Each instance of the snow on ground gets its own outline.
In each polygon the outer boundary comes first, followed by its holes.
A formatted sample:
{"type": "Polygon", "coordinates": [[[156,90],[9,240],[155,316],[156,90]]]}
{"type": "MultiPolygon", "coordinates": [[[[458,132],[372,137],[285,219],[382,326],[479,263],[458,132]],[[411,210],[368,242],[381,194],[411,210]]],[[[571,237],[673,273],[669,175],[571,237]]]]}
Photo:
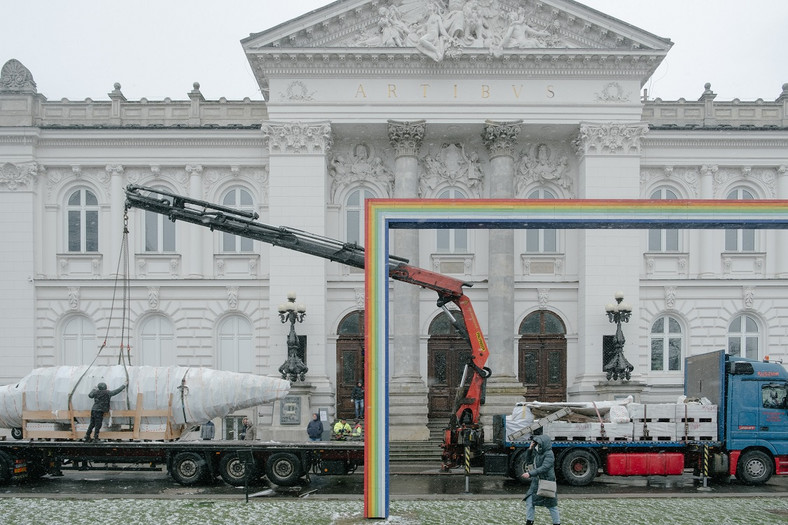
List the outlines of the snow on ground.
{"type": "MultiPolygon", "coordinates": [[[[364,520],[362,501],[330,500],[251,500],[248,504],[242,499],[236,501],[127,499],[81,500],[31,498],[0,498],[0,522],[17,525],[94,525],[98,523],[132,525],[155,525],[169,523],[198,523],[202,525],[221,524],[258,523],[278,525],[351,525],[374,524],[409,525],[444,525],[471,524],[520,525],[524,522],[524,503],[518,499],[463,500],[459,494],[457,500],[408,500],[391,502],[388,520],[364,520]]],[[[662,524],[683,525],[786,524],[788,520],[788,498],[719,498],[683,499],[574,499],[559,502],[563,525],[639,525],[662,524]]],[[[550,519],[546,509],[537,508],[536,523],[549,525],[550,519]]]]}

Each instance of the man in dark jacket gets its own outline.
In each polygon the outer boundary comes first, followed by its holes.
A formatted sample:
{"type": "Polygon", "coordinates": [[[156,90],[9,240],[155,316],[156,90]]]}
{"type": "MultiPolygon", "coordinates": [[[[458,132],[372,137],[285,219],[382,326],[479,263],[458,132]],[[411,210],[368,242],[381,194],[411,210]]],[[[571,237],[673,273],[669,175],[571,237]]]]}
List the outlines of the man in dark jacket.
{"type": "Polygon", "coordinates": [[[322,422],[319,418],[319,414],[313,412],[312,419],[308,424],[307,428],[307,432],[308,436],[311,441],[321,441],[324,428],[322,422]]]}
{"type": "Polygon", "coordinates": [[[351,399],[354,403],[355,415],[355,419],[362,419],[364,416],[364,390],[361,381],[358,381],[352,390],[351,395],[351,399]]]}
{"type": "Polygon", "coordinates": [[[552,481],[556,480],[554,471],[555,459],[551,442],[548,436],[542,435],[535,435],[526,454],[525,465],[533,464],[530,470],[521,476],[525,479],[530,479],[531,483],[524,499],[526,503],[526,525],[533,525],[535,514],[535,505],[547,507],[552,519],[553,524],[560,525],[557,495],[552,498],[536,495],[540,479],[552,481]]]}
{"type": "Polygon", "coordinates": [[[117,389],[111,390],[107,390],[107,383],[101,382],[89,393],[89,397],[95,400],[91,412],[90,423],[85,436],[84,440],[89,442],[91,432],[95,429],[93,441],[99,441],[99,433],[103,422],[104,414],[109,411],[111,398],[125,389],[128,383],[126,383],[117,389]]]}

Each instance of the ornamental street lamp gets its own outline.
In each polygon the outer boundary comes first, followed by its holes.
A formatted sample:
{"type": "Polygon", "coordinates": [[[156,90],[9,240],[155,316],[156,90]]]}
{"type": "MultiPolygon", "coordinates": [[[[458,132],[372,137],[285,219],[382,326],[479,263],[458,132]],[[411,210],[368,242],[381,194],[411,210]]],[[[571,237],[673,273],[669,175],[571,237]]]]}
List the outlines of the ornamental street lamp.
{"type": "Polygon", "coordinates": [[[288,357],[284,364],[278,369],[283,379],[288,379],[293,382],[298,380],[305,381],[305,375],[308,370],[307,367],[298,355],[299,345],[298,337],[294,328],[296,322],[301,323],[306,315],[304,305],[295,303],[296,296],[295,292],[289,292],[287,297],[289,302],[278,305],[278,312],[282,323],[290,322],[290,329],[287,339],[288,357]]]}
{"type": "Polygon", "coordinates": [[[615,323],[617,328],[616,333],[613,339],[613,358],[602,367],[606,372],[607,381],[612,378],[615,380],[621,379],[629,380],[634,366],[630,364],[623,354],[623,348],[625,343],[625,339],[621,327],[621,322],[625,323],[629,321],[632,311],[632,307],[627,303],[622,303],[623,299],[623,292],[616,292],[615,296],[616,304],[610,304],[606,305],[606,312],[611,323],[615,323]]]}

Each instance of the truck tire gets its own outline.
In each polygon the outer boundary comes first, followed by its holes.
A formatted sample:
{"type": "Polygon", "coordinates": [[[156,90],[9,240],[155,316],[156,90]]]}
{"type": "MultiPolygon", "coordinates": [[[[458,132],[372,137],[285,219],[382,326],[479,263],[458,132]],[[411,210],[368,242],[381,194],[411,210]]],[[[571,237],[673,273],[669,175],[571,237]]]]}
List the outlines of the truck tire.
{"type": "Polygon", "coordinates": [[[513,478],[518,481],[522,484],[530,484],[531,480],[522,478],[522,474],[528,471],[527,466],[525,461],[526,457],[526,451],[524,450],[517,454],[514,458],[512,462],[512,466],[511,470],[513,478]]]}
{"type": "Polygon", "coordinates": [[[23,438],[23,432],[22,428],[18,427],[15,427],[11,429],[11,436],[13,439],[20,440],[23,438]]]}
{"type": "Polygon", "coordinates": [[[598,470],[598,462],[596,456],[587,450],[578,449],[568,451],[562,458],[560,471],[564,480],[568,484],[574,486],[585,486],[591,483],[596,477],[598,470]]]}
{"type": "Polygon", "coordinates": [[[223,480],[228,484],[232,486],[243,486],[247,484],[247,479],[250,484],[257,479],[257,469],[255,464],[249,464],[234,453],[226,453],[222,455],[219,464],[219,472],[223,480]]]}
{"type": "Polygon", "coordinates": [[[175,455],[172,463],[171,474],[175,481],[184,486],[192,486],[204,479],[208,472],[207,465],[203,457],[196,453],[192,452],[181,452],[175,455]]]}
{"type": "Polygon", "coordinates": [[[766,483],[771,477],[773,473],[773,461],[769,455],[759,450],[751,450],[743,454],[740,458],[737,466],[736,477],[745,483],[751,485],[758,485],[766,483]]]}
{"type": "Polygon", "coordinates": [[[284,486],[292,486],[296,484],[301,475],[301,464],[298,458],[294,454],[283,452],[279,452],[271,455],[266,462],[266,473],[269,481],[277,485],[284,486]]]}
{"type": "Polygon", "coordinates": [[[8,483],[11,479],[12,475],[12,470],[14,463],[12,458],[4,451],[0,451],[0,484],[8,483]]]}

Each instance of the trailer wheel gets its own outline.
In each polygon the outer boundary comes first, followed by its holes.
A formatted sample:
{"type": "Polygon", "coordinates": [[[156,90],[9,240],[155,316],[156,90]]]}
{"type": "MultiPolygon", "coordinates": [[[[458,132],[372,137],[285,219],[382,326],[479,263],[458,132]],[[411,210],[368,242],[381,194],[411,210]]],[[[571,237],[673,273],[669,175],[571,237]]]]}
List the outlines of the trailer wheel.
{"type": "Polygon", "coordinates": [[[586,450],[571,450],[563,456],[560,469],[564,480],[570,485],[575,486],[585,486],[591,483],[595,479],[598,469],[598,462],[594,454],[586,450]]]}
{"type": "Polygon", "coordinates": [[[15,427],[11,429],[11,436],[13,439],[20,440],[23,438],[23,432],[22,428],[18,427],[15,427]]]}
{"type": "Polygon", "coordinates": [[[6,452],[0,450],[0,484],[4,484],[10,481],[12,476],[13,460],[6,452]]]}
{"type": "Polygon", "coordinates": [[[247,462],[242,459],[235,453],[227,453],[221,456],[219,464],[219,472],[223,480],[228,484],[232,486],[244,486],[247,482],[247,478],[250,483],[255,480],[257,476],[257,469],[255,464],[247,465],[247,462]]]}
{"type": "Polygon", "coordinates": [[[266,463],[266,471],[269,481],[277,485],[284,486],[293,486],[301,476],[301,465],[299,460],[294,454],[282,452],[271,454],[266,463]]]}
{"type": "Polygon", "coordinates": [[[765,483],[771,478],[773,471],[773,463],[768,454],[758,450],[752,450],[743,454],[740,458],[738,464],[736,477],[745,483],[751,485],[759,485],[765,483]]]}
{"type": "Polygon", "coordinates": [[[171,472],[172,477],[180,484],[186,486],[194,485],[203,479],[207,473],[207,465],[203,457],[196,453],[190,452],[180,452],[174,457],[171,472]]]}

